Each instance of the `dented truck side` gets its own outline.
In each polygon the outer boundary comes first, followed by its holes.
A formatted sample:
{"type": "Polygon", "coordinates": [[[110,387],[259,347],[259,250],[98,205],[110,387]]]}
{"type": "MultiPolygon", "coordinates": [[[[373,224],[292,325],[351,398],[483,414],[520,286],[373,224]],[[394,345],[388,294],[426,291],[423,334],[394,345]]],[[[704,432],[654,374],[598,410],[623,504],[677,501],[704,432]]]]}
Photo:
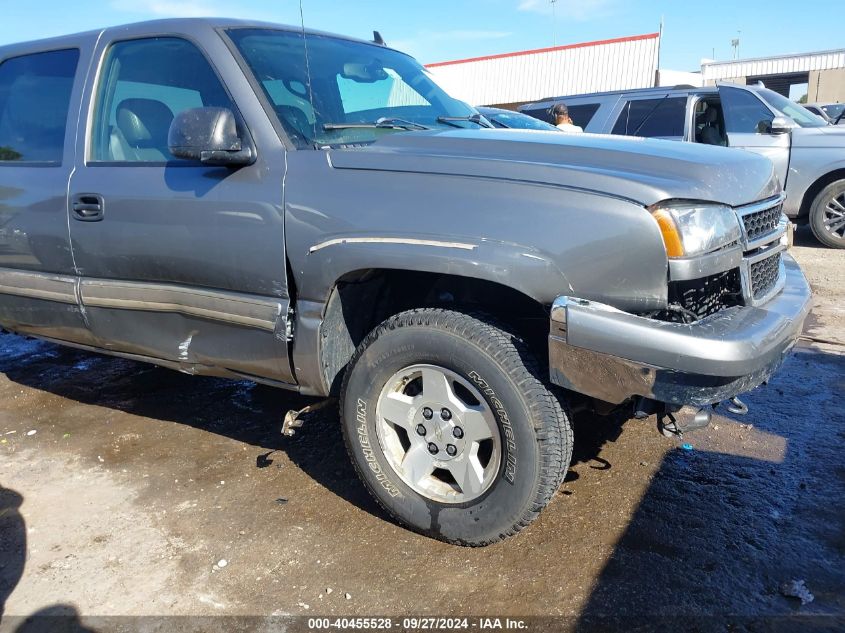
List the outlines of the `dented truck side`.
{"type": "Polygon", "coordinates": [[[345,440],[362,481],[393,517],[415,530],[457,544],[484,545],[514,534],[533,520],[563,480],[571,453],[570,406],[675,413],[682,405],[708,406],[755,388],[773,375],[797,339],[810,305],[810,287],[787,250],[784,196],[770,161],[746,152],[654,140],[491,129],[464,105],[442,92],[413,60],[381,45],[272,25],[205,19],[150,22],[0,49],[0,326],[16,332],[197,374],[249,379],[339,401],[345,440]],[[60,136],[28,100],[65,100],[67,121],[60,136]],[[62,95],[27,87],[46,77],[66,87],[62,95]],[[44,53],[65,55],[63,69],[44,53]]]}

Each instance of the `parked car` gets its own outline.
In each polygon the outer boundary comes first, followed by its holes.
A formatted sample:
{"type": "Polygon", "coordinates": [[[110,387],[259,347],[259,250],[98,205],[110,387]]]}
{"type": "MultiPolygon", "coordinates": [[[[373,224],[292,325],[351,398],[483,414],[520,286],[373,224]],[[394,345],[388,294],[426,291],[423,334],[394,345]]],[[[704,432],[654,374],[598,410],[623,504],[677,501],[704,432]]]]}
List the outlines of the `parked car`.
{"type": "Polygon", "coordinates": [[[513,111],[504,109],[480,106],[476,108],[481,114],[497,128],[520,129],[561,132],[556,126],[528,115],[513,111]]]}
{"type": "MultiPolygon", "coordinates": [[[[389,514],[416,531],[453,543],[482,546],[514,534],[534,520],[564,479],[572,453],[571,407],[660,415],[668,431],[685,428],[671,417],[683,404],[704,408],[754,388],[773,375],[798,337],[810,303],[810,289],[787,249],[782,190],[771,162],[752,154],[696,145],[486,129],[475,111],[444,93],[414,59],[382,45],[293,28],[230,20],[187,19],[150,22],[0,48],[0,146],[8,148],[0,166],[0,226],[19,237],[0,267],[0,325],[15,332],[197,374],[250,380],[329,400],[337,397],[347,450],[364,484],[389,514]]],[[[282,430],[291,433],[308,416],[290,411],[282,430]]]]}
{"type": "Polygon", "coordinates": [[[845,248],[845,127],[831,127],[796,103],[765,87],[723,84],[702,88],[685,87],[648,89],[570,96],[520,106],[520,111],[545,120],[549,106],[562,99],[572,112],[577,107],[591,115],[580,124],[589,132],[650,137],[743,148],[771,159],[787,194],[784,210],[788,217],[808,222],[819,241],[832,248],[845,248]]]}
{"type": "Polygon", "coordinates": [[[821,117],[829,123],[834,125],[842,123],[845,118],[845,104],[840,103],[828,104],[821,104],[813,103],[811,104],[804,104],[804,107],[811,112],[821,117]]]}

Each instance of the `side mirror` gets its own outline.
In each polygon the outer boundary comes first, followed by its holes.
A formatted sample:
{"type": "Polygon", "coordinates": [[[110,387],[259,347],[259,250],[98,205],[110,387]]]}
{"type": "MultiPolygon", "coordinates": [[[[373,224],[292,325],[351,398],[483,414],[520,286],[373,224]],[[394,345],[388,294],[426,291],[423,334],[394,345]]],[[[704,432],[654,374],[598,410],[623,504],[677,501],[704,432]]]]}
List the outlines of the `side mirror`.
{"type": "Polygon", "coordinates": [[[255,160],[254,152],[248,147],[244,147],[241,139],[238,135],[236,119],[230,109],[216,107],[205,107],[185,110],[176,115],[170,126],[168,136],[168,149],[173,156],[190,160],[196,160],[208,165],[237,166],[252,164],[255,160]]]}
{"type": "Polygon", "coordinates": [[[775,116],[772,120],[769,129],[769,133],[775,135],[788,133],[793,129],[797,127],[796,123],[790,118],[783,116],[775,116]]]}

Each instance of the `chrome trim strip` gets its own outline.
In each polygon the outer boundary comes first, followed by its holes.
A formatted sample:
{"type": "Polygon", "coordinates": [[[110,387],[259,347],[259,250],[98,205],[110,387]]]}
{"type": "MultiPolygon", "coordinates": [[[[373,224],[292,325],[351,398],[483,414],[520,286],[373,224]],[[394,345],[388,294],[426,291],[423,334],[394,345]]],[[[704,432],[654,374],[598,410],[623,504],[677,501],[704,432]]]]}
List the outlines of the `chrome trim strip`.
{"type": "Polygon", "coordinates": [[[372,244],[393,244],[426,246],[467,250],[473,250],[478,247],[472,244],[410,238],[392,237],[346,237],[333,239],[322,242],[310,247],[309,253],[313,253],[329,246],[347,244],[363,243],[372,244]]]}
{"type": "Polygon", "coordinates": [[[748,264],[753,264],[763,260],[769,256],[785,250],[787,246],[778,242],[771,245],[770,247],[753,254],[748,254],[744,261],[748,264]]]}
{"type": "Polygon", "coordinates": [[[274,331],[278,320],[282,313],[282,304],[276,299],[264,299],[232,293],[205,290],[162,284],[120,281],[82,279],[79,290],[84,307],[109,308],[161,312],[173,312],[267,330],[274,331]]]}
{"type": "Polygon", "coordinates": [[[669,279],[673,281],[694,280],[723,272],[740,266],[743,254],[742,246],[737,245],[727,249],[692,258],[674,259],[669,259],[669,279]]]}
{"type": "Polygon", "coordinates": [[[746,215],[765,210],[783,203],[786,199],[786,193],[782,193],[772,197],[746,205],[740,206],[734,208],[737,213],[741,218],[746,215]]]}
{"type": "Polygon", "coordinates": [[[75,285],[76,281],[75,277],[59,275],[52,273],[48,273],[0,268],[0,294],[6,294],[25,297],[52,301],[69,304],[77,304],[75,285]]]}

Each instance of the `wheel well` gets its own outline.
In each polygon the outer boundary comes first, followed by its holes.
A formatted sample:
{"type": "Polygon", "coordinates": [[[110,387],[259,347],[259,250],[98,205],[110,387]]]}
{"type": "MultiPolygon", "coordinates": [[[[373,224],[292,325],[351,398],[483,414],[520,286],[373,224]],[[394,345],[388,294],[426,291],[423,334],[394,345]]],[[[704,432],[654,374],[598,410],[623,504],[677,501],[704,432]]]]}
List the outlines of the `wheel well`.
{"type": "Polygon", "coordinates": [[[355,349],[371,330],[387,318],[408,309],[431,307],[451,307],[465,311],[486,313],[507,325],[524,338],[542,360],[547,353],[548,309],[520,291],[504,285],[484,280],[444,274],[386,269],[368,269],[347,274],[337,280],[329,296],[320,330],[321,369],[325,383],[335,395],[338,391],[344,370],[355,349]]]}
{"type": "Polygon", "coordinates": [[[838,169],[823,176],[814,182],[807,190],[805,194],[800,208],[799,217],[803,217],[808,215],[812,204],[818,194],[828,185],[836,181],[845,179],[845,169],[838,169]]]}

